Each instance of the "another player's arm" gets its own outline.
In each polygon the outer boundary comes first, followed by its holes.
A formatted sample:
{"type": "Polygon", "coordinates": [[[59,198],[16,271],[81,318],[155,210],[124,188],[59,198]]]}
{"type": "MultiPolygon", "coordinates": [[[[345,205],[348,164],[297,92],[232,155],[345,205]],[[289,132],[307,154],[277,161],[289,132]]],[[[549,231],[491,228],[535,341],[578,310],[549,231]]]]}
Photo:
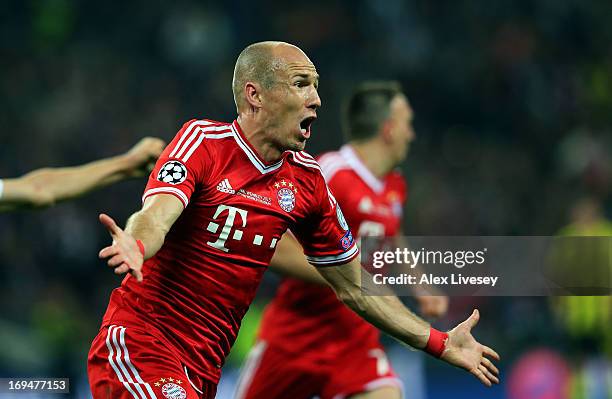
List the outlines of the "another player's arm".
{"type": "MultiPolygon", "coordinates": [[[[411,290],[417,303],[418,301],[420,314],[426,317],[433,318],[437,318],[446,314],[449,304],[449,298],[441,290],[434,286],[424,286],[419,284],[411,286],[411,290]]],[[[395,238],[395,246],[398,248],[410,248],[410,247],[401,231],[395,238]]],[[[424,272],[421,264],[415,264],[411,272],[419,279],[424,272]]]]}
{"type": "Polygon", "coordinates": [[[419,349],[425,348],[429,335],[429,324],[420,318],[403,305],[399,299],[391,293],[387,296],[371,295],[362,291],[361,284],[361,273],[367,273],[362,269],[359,261],[355,259],[346,264],[340,266],[320,267],[317,270],[331,285],[340,300],[369,322],[402,342],[419,349]]]}
{"type": "Polygon", "coordinates": [[[167,233],[183,211],[184,207],[182,202],[174,196],[169,194],[159,194],[146,198],[142,209],[131,216],[128,220],[125,230],[120,229],[112,218],[104,214],[100,214],[100,220],[107,228],[113,239],[112,244],[100,251],[99,257],[107,260],[108,266],[114,268],[115,274],[122,274],[129,271],[138,281],[142,281],[142,265],[145,259],[152,257],[162,247],[167,233]],[[142,250],[138,243],[139,240],[142,245],[142,250]]]}
{"type": "Polygon", "coordinates": [[[316,268],[309,263],[303,253],[303,250],[301,246],[291,233],[287,232],[282,237],[276,247],[274,255],[269,266],[271,270],[286,277],[296,278],[308,282],[323,285],[328,285],[327,281],[323,278],[316,268]]]}
{"type": "MultiPolygon", "coordinates": [[[[419,349],[425,349],[430,342],[430,334],[435,333],[429,324],[407,309],[396,296],[391,293],[385,296],[374,293],[363,292],[361,285],[361,273],[367,273],[356,259],[340,266],[322,267],[317,269],[334,289],[339,299],[366,320],[388,334],[404,343],[419,349]]],[[[487,357],[499,360],[499,355],[490,348],[479,343],[474,339],[470,332],[479,320],[479,312],[475,309],[473,314],[466,320],[447,333],[448,337],[445,342],[440,358],[453,365],[465,369],[477,377],[483,384],[490,386],[494,383],[499,383],[498,370],[487,357]]]]}
{"type": "Polygon", "coordinates": [[[124,154],[73,167],[51,168],[45,168],[33,171],[19,178],[3,180],[4,184],[3,194],[0,198],[0,211],[8,211],[23,208],[32,208],[50,206],[57,202],[72,199],[93,190],[130,177],[143,176],[147,171],[147,166],[157,158],[163,149],[164,142],[155,138],[144,138],[124,154]]]}

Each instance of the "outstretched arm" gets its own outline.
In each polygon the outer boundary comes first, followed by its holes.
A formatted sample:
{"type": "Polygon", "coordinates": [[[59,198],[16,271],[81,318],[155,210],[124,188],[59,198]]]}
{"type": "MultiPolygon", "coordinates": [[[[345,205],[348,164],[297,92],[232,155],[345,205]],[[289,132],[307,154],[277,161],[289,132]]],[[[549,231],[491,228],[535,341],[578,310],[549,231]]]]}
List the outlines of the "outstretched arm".
{"type": "MultiPolygon", "coordinates": [[[[303,254],[303,249],[292,233],[286,232],[276,246],[276,250],[269,267],[274,272],[283,276],[293,278],[320,285],[330,285],[327,281],[316,268],[311,265],[303,254]]],[[[426,291],[415,291],[415,298],[419,305],[420,313],[425,317],[437,318],[443,316],[446,312],[448,308],[448,297],[442,294],[436,294],[434,288],[430,288],[426,291]]]]}
{"type": "Polygon", "coordinates": [[[77,197],[93,190],[127,178],[142,176],[147,173],[147,168],[159,155],[163,149],[164,143],[161,139],[147,137],[141,140],[125,154],[96,161],[81,166],[57,168],[47,168],[36,170],[18,178],[3,180],[4,184],[3,192],[0,198],[0,211],[8,211],[23,208],[32,208],[49,206],[55,203],[77,197]]]}
{"type": "Polygon", "coordinates": [[[344,265],[317,268],[334,289],[337,295],[344,303],[370,323],[402,342],[419,349],[423,349],[439,357],[443,360],[455,366],[465,369],[477,377],[483,384],[490,386],[494,383],[499,383],[498,370],[488,358],[499,360],[499,355],[490,348],[479,343],[474,339],[470,332],[479,320],[479,314],[477,310],[465,321],[448,332],[448,336],[435,330],[426,322],[407,309],[396,296],[389,292],[381,297],[381,293],[367,292],[368,287],[361,288],[361,273],[367,273],[356,259],[344,265]]]}
{"type": "Polygon", "coordinates": [[[142,209],[131,216],[128,220],[125,230],[120,229],[112,218],[104,214],[100,214],[100,221],[108,230],[113,240],[112,244],[100,251],[99,257],[107,260],[108,266],[114,269],[115,274],[123,274],[129,272],[140,282],[143,278],[141,270],[144,260],[153,256],[161,247],[169,230],[184,209],[181,201],[172,195],[166,194],[160,194],[146,198],[142,209]]]}

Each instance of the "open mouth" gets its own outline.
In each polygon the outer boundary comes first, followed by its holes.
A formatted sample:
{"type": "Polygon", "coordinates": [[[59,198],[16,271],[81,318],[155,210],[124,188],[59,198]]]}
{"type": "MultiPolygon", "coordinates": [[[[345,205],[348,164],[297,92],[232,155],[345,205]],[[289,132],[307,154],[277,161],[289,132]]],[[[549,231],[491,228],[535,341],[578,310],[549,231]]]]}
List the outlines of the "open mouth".
{"type": "Polygon", "coordinates": [[[315,119],[317,118],[314,116],[309,116],[301,121],[300,124],[300,129],[302,134],[305,138],[309,138],[310,136],[311,130],[311,126],[315,119]]]}

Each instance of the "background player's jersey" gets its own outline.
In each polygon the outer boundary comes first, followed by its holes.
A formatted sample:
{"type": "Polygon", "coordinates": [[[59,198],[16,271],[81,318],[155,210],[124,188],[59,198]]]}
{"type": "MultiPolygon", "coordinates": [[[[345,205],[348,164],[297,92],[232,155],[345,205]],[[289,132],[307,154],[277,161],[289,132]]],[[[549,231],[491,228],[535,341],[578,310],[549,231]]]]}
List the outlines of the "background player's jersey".
{"type": "Polygon", "coordinates": [[[143,328],[160,339],[159,344],[172,348],[191,371],[216,382],[220,374],[220,369],[236,337],[242,317],[248,309],[278,241],[288,227],[300,240],[313,265],[331,265],[345,263],[358,255],[358,250],[344,219],[322,176],[318,164],[307,153],[287,151],[277,163],[265,164],[246,140],[236,120],[231,124],[202,120],[194,120],[186,123],[162,154],[149,178],[142,200],[157,194],[174,194],[186,207],[170,230],[161,249],[143,265],[144,281],[139,283],[129,275],[113,293],[103,322],[104,326],[114,324],[143,328]]]}
{"type": "MultiPolygon", "coordinates": [[[[265,310],[260,331],[260,339],[288,351],[320,359],[333,359],[355,349],[378,345],[379,334],[377,329],[363,320],[338,300],[331,288],[321,286],[286,277],[281,283],[275,297],[265,310]]],[[[363,164],[350,146],[346,145],[338,151],[325,154],[318,159],[328,184],[345,213],[346,219],[352,231],[359,236],[392,236],[399,234],[403,204],[406,199],[406,186],[403,177],[397,172],[390,173],[382,180],[375,177],[363,164]]]]}

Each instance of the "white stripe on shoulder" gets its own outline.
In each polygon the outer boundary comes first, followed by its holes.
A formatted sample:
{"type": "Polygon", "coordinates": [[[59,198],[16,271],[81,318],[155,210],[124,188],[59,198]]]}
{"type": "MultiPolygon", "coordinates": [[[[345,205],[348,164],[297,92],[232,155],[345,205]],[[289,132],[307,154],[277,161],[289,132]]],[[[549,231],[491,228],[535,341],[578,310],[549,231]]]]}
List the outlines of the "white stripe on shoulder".
{"type": "Polygon", "coordinates": [[[194,120],[185,130],[173,150],[168,157],[174,157],[176,153],[182,146],[184,141],[186,137],[191,137],[195,130],[199,127],[204,127],[213,124],[213,122],[202,120],[194,120]]]}
{"type": "Polygon", "coordinates": [[[318,170],[322,177],[323,177],[328,195],[329,201],[332,208],[336,205],[337,202],[331,191],[327,185],[324,173],[323,172],[316,161],[311,157],[309,157],[313,160],[305,159],[301,152],[289,151],[293,156],[295,161],[300,164],[305,166],[311,168],[318,170]]]}
{"type": "Polygon", "coordinates": [[[293,156],[295,161],[301,165],[321,171],[320,167],[316,161],[311,161],[305,158],[298,152],[290,151],[290,152],[293,156]]]}
{"type": "MultiPolygon", "coordinates": [[[[185,154],[182,161],[186,163],[193,153],[199,146],[205,138],[218,139],[233,136],[233,134],[228,124],[225,126],[218,126],[203,128],[198,129],[199,134],[198,138],[185,154]]],[[[176,156],[176,158],[180,158],[181,154],[180,151],[176,156]]]]}
{"type": "Polygon", "coordinates": [[[326,183],[326,186],[331,207],[333,208],[337,203],[337,201],[329,188],[326,183]]]}
{"type": "Polygon", "coordinates": [[[143,194],[142,199],[143,204],[145,200],[150,196],[162,193],[171,194],[176,194],[184,205],[184,207],[187,207],[189,200],[187,196],[180,189],[173,187],[160,187],[156,188],[150,189],[143,194]]]}
{"type": "Polygon", "coordinates": [[[311,155],[304,151],[300,151],[299,153],[305,158],[314,161],[316,164],[316,162],[315,158],[311,155]]]}
{"type": "Polygon", "coordinates": [[[205,134],[201,133],[200,133],[198,138],[193,145],[192,145],[183,158],[182,161],[186,163],[189,159],[193,153],[199,146],[202,142],[204,140],[205,134]]]}

